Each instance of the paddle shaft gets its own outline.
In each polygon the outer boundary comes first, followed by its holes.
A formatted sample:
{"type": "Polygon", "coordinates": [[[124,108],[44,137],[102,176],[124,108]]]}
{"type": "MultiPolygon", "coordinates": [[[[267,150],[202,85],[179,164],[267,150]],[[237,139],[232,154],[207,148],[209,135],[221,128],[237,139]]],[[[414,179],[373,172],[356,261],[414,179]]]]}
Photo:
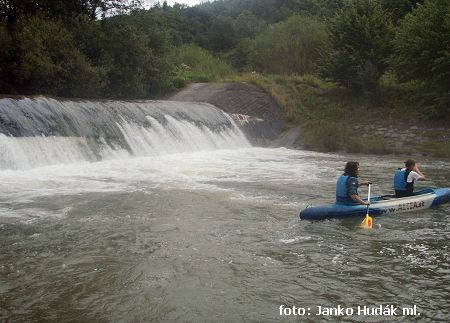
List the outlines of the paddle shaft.
{"type": "Polygon", "coordinates": [[[370,203],[371,189],[371,185],[369,182],[368,187],[368,201],[369,205],[368,203],[366,213],[368,216],[369,212],[370,203]]]}

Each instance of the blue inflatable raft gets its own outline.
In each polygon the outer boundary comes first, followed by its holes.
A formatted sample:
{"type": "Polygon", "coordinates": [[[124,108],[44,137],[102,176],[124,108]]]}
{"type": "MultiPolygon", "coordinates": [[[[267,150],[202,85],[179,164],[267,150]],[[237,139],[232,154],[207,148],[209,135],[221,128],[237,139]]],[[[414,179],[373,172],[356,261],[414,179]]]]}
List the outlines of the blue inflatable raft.
{"type": "MultiPolygon", "coordinates": [[[[396,198],[392,196],[378,196],[372,197],[369,212],[370,216],[378,216],[417,211],[436,206],[450,201],[450,188],[428,188],[415,192],[415,196],[400,198],[396,198]]],[[[301,211],[299,215],[301,219],[314,220],[319,220],[331,218],[340,218],[356,216],[362,217],[366,214],[367,208],[365,205],[348,205],[347,204],[329,204],[307,208],[301,211]]]]}

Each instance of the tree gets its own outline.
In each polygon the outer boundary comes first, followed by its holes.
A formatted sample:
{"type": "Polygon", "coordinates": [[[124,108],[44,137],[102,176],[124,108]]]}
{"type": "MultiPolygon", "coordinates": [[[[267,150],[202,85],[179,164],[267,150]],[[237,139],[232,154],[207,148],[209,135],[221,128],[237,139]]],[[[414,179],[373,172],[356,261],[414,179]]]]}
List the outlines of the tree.
{"type": "Polygon", "coordinates": [[[391,53],[393,35],[393,29],[389,14],[383,8],[378,0],[355,0],[341,10],[331,19],[328,27],[331,39],[332,49],[324,64],[323,74],[335,82],[358,91],[369,92],[377,92],[380,78],[388,67],[388,59],[391,53]]]}
{"type": "Polygon", "coordinates": [[[410,13],[404,19],[399,28],[394,41],[394,53],[392,61],[392,65],[398,77],[402,81],[408,81],[415,80],[421,82],[429,93],[431,100],[437,108],[436,113],[442,113],[448,108],[450,101],[450,8],[447,0],[435,0],[433,1],[426,1],[423,5],[419,5],[410,13]]]}
{"type": "Polygon", "coordinates": [[[156,94],[162,93],[171,89],[171,78],[174,74],[175,67],[172,61],[171,47],[167,33],[145,19],[143,15],[134,15],[113,17],[104,22],[104,32],[107,36],[102,45],[103,52],[102,59],[104,65],[108,67],[108,78],[109,86],[106,94],[110,97],[131,98],[144,98],[156,94]]]}
{"type": "Polygon", "coordinates": [[[0,18],[10,26],[14,26],[20,17],[39,14],[43,17],[60,19],[80,15],[87,15],[92,20],[116,13],[126,13],[138,8],[142,8],[142,0],[76,0],[66,1],[44,0],[0,0],[0,18]]]}
{"type": "Polygon", "coordinates": [[[248,11],[244,11],[233,21],[233,28],[238,39],[247,38],[256,36],[263,28],[265,24],[263,21],[257,18],[251,13],[248,11]]]}
{"type": "Polygon", "coordinates": [[[19,54],[15,76],[18,83],[18,92],[29,94],[51,94],[63,96],[81,96],[86,97],[98,95],[104,85],[102,69],[92,66],[86,56],[76,47],[72,35],[61,22],[48,20],[38,16],[33,16],[22,19],[17,27],[14,37],[17,42],[19,54]]]}
{"type": "Polygon", "coordinates": [[[0,89],[3,93],[11,87],[11,79],[10,75],[12,62],[12,58],[13,44],[12,39],[7,29],[5,24],[0,23],[0,89]]]}
{"type": "Polygon", "coordinates": [[[77,0],[83,3],[91,19],[94,20],[100,17],[105,18],[109,14],[124,14],[143,7],[143,0],[77,0]]]}
{"type": "Polygon", "coordinates": [[[234,27],[234,22],[233,18],[229,17],[221,16],[217,16],[213,21],[207,34],[208,44],[209,49],[217,52],[229,50],[236,45],[236,37],[234,27]]]}
{"type": "Polygon", "coordinates": [[[328,37],[325,26],[313,17],[303,16],[294,16],[281,23],[269,26],[269,28],[255,38],[253,45],[253,49],[250,54],[253,67],[257,71],[281,74],[297,74],[301,75],[315,72],[319,60],[323,52],[327,51],[328,41],[328,37]]]}
{"type": "Polygon", "coordinates": [[[423,3],[423,0],[382,0],[382,5],[384,9],[391,13],[393,23],[396,25],[419,3],[423,3]]]}
{"type": "Polygon", "coordinates": [[[224,80],[223,78],[232,74],[234,70],[227,63],[216,57],[206,50],[196,46],[189,45],[187,46],[183,46],[177,49],[177,53],[179,64],[178,77],[183,79],[185,83],[191,81],[200,82],[207,82],[224,80]]]}

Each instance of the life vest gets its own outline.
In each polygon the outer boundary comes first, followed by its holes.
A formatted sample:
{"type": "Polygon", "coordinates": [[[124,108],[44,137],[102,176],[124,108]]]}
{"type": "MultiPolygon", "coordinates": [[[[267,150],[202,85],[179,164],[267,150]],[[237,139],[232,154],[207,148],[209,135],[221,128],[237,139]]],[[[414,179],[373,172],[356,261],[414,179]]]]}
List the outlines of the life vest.
{"type": "Polygon", "coordinates": [[[343,204],[355,204],[355,202],[348,194],[347,187],[347,183],[350,178],[351,177],[346,175],[342,175],[338,178],[336,186],[336,203],[343,204]]]}
{"type": "Polygon", "coordinates": [[[404,169],[399,169],[395,172],[394,177],[394,189],[397,191],[411,191],[413,190],[414,180],[410,183],[407,182],[407,180],[408,176],[411,171],[412,170],[404,169]]]}

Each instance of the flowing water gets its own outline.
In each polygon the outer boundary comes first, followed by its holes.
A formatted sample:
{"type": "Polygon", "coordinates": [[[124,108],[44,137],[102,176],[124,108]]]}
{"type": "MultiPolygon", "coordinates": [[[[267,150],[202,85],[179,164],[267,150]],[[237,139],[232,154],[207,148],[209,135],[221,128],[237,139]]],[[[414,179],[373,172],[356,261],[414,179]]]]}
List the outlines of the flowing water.
{"type": "MultiPolygon", "coordinates": [[[[210,105],[174,103],[135,103],[144,117],[131,113],[134,107],[117,108],[118,103],[67,102],[38,98],[0,101],[1,130],[0,145],[0,321],[228,321],[330,320],[381,322],[389,320],[449,321],[450,266],[449,247],[449,204],[421,212],[374,218],[374,230],[359,229],[360,219],[333,220],[316,222],[300,221],[297,214],[304,207],[333,201],[335,181],[347,160],[355,159],[361,162],[361,180],[372,180],[374,194],[390,193],[393,170],[401,164],[402,157],[331,154],[276,148],[251,147],[229,117],[210,105]],[[396,317],[357,315],[357,306],[377,307],[391,304],[399,309],[396,317]],[[352,316],[317,316],[317,306],[335,307],[339,306],[356,310],[352,316]],[[44,103],[63,117],[52,127],[42,112],[28,112],[44,103]],[[280,305],[309,308],[310,316],[280,316],[280,305]],[[401,308],[415,305],[421,316],[402,315],[401,308]],[[29,117],[23,120],[15,116],[20,106],[29,117]]],[[[419,164],[429,180],[417,186],[449,187],[450,163],[444,160],[420,159],[419,164]]]]}

